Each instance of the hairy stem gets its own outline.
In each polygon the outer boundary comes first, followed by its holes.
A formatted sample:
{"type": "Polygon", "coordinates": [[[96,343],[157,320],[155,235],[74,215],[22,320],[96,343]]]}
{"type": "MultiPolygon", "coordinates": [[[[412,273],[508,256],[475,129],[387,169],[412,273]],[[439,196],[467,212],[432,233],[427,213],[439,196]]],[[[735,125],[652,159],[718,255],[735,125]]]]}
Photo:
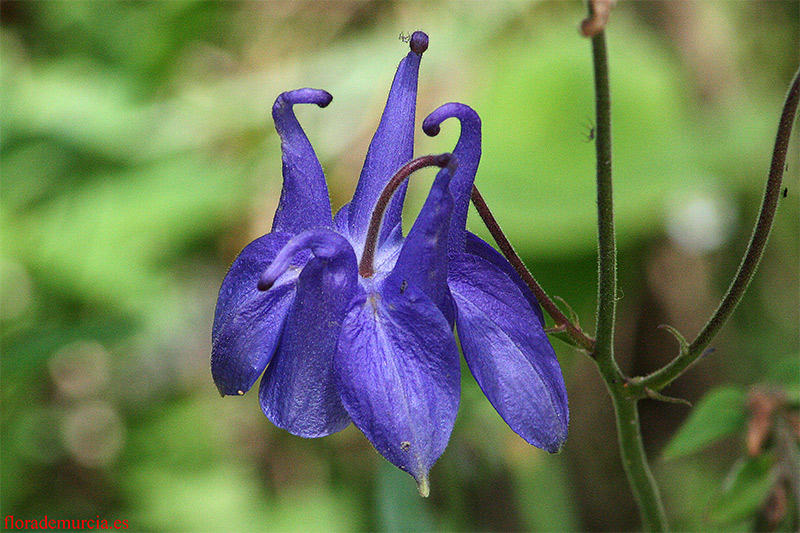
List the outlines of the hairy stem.
{"type": "Polygon", "coordinates": [[[663,506],[658,488],[649,466],[643,446],[638,411],[638,401],[626,397],[621,387],[609,387],[614,405],[622,462],[633,492],[638,504],[643,527],[648,531],[664,531],[668,529],[663,506]]]}
{"type": "MultiPolygon", "coordinates": [[[[606,42],[604,31],[600,31],[592,37],[592,45],[595,87],[596,129],[596,168],[598,220],[598,295],[596,327],[595,362],[611,396],[615,409],[618,438],[623,465],[630,485],[637,501],[643,525],[648,531],[663,531],[667,529],[666,517],[658,488],[652,475],[642,443],[637,401],[626,394],[626,381],[616,362],[614,355],[614,332],[616,316],[617,264],[613,206],[611,108],[606,42]]],[[[594,14],[594,3],[589,1],[590,19],[594,14]]]]}
{"type": "Polygon", "coordinates": [[[566,317],[541,287],[519,257],[508,240],[494,216],[477,188],[473,185],[471,199],[482,220],[494,239],[503,254],[529,288],[533,292],[541,306],[550,316],[554,320],[556,328],[563,328],[571,344],[584,350],[591,354],[594,349],[594,340],[589,337],[566,317]]]}
{"type": "Polygon", "coordinates": [[[752,280],[765,248],[773,222],[781,192],[782,181],[791,133],[800,97],[800,69],[798,69],[788,91],[780,119],[770,168],[762,204],[750,242],[737,272],[718,308],[688,348],[682,352],[665,367],[643,378],[631,382],[640,390],[648,389],[657,391],[668,385],[684,372],[693,363],[700,358],[713,338],[719,331],[734,311],[752,280]]]}
{"type": "Polygon", "coordinates": [[[617,277],[617,256],[614,223],[613,200],[611,118],[609,81],[605,34],[602,30],[592,38],[592,43],[595,85],[596,135],[595,139],[596,151],[596,171],[598,220],[598,285],[595,357],[601,368],[606,367],[608,376],[617,376],[621,373],[616,366],[613,350],[616,307],[617,277]]]}

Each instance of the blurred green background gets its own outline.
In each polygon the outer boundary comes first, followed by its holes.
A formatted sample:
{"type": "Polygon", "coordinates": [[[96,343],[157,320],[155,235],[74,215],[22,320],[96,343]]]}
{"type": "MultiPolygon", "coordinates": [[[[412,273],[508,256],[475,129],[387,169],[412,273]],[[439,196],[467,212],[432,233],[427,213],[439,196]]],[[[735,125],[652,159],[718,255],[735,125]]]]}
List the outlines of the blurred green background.
{"type": "MultiPolygon", "coordinates": [[[[327,172],[334,210],[349,199],[397,64],[408,49],[397,37],[421,28],[431,36],[420,74],[418,120],[448,100],[468,103],[482,115],[485,153],[476,182],[519,251],[547,290],[566,299],[591,333],[595,296],[595,247],[590,43],[577,34],[585,6],[575,2],[15,2],[1,1],[0,119],[2,388],[0,517],[126,519],[135,531],[318,530],[631,530],[640,526],[618,459],[611,406],[590,359],[555,340],[571,401],[570,440],[557,457],[530,447],[503,425],[465,368],[461,408],[449,446],[431,473],[432,497],[418,498],[412,479],[387,464],[353,426],[329,438],[305,441],[274,428],[261,413],[255,393],[221,400],[209,376],[210,331],[219,283],[239,249],[269,229],[281,186],[279,143],[271,121],[270,108],[279,92],[306,86],[326,89],[335,96],[329,108],[298,107],[300,118],[327,172]]],[[[618,347],[620,363],[631,375],[651,371],[675,355],[677,343],[657,325],[668,322],[690,337],[699,330],[735,270],[757,212],[784,93],[798,62],[798,2],[687,1],[618,3],[608,34],[612,82],[620,272],[618,347]]],[[[798,383],[798,142],[791,146],[786,186],[768,249],[749,294],[706,358],[666,392],[695,402],[718,384],[798,383]]],[[[675,529],[726,529],[752,526],[748,517],[717,521],[710,515],[724,478],[744,446],[742,436],[727,439],[703,454],[670,462],[660,458],[663,446],[690,411],[685,406],[643,402],[644,437],[675,529]]],[[[451,150],[458,126],[447,122],[436,139],[417,134],[417,154],[451,150]]],[[[419,209],[430,181],[424,177],[409,189],[408,219],[419,209]]],[[[471,229],[486,236],[475,216],[471,229]]]]}

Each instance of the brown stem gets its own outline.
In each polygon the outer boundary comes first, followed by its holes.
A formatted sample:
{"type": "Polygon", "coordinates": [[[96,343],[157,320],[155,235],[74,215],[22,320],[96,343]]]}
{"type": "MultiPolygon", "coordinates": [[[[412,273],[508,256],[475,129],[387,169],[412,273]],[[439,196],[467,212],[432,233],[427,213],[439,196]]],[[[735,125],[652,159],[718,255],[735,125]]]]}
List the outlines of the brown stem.
{"type": "Polygon", "coordinates": [[[729,318],[742,298],[754,275],[764,251],[773,222],[781,192],[782,180],[792,128],[800,98],[800,69],[798,69],[786,97],[780,120],[762,205],[751,240],[737,272],[718,308],[692,343],[665,367],[639,380],[635,384],[655,390],[659,390],[666,386],[679,376],[704,353],[707,346],[729,318]]]}
{"type": "Polygon", "coordinates": [[[482,220],[488,229],[502,253],[534,294],[542,307],[554,321],[556,328],[564,328],[566,333],[574,345],[585,350],[592,355],[594,348],[594,340],[586,335],[583,331],[568,319],[541,287],[516,253],[477,188],[473,186],[471,198],[482,220]]]}
{"type": "Polygon", "coordinates": [[[429,166],[445,167],[449,165],[452,155],[446,152],[445,154],[422,156],[403,165],[390,180],[379,197],[373,210],[368,229],[364,249],[359,266],[359,273],[363,278],[371,277],[374,273],[374,257],[381,225],[384,213],[395,191],[413,172],[429,166]]]}

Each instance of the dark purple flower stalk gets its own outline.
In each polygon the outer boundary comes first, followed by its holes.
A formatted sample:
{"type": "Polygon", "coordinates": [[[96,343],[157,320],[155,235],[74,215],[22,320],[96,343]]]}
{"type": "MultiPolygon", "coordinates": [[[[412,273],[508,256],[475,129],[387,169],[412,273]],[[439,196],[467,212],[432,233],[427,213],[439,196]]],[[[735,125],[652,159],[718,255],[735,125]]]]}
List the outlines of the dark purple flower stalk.
{"type": "Polygon", "coordinates": [[[282,144],[284,185],[271,232],[250,243],[238,256],[221,285],[213,329],[212,375],[222,395],[244,394],[263,373],[259,393],[262,410],[274,424],[300,437],[322,437],[341,430],[353,422],[384,457],[416,479],[421,495],[429,494],[428,471],[446,447],[456,418],[460,394],[459,351],[452,328],[457,327],[463,356],[484,393],[509,426],[529,443],[553,453],[566,442],[568,419],[567,397],[557,359],[544,331],[542,313],[534,296],[506,260],[488,244],[465,229],[469,199],[481,152],[481,119],[468,105],[445,103],[424,120],[423,131],[436,136],[444,119],[458,118],[462,133],[452,155],[428,156],[412,161],[418,72],[422,53],[428,48],[428,35],[417,31],[410,37],[410,51],[399,65],[378,130],[372,140],[353,199],[333,217],[323,170],[291,107],[307,102],[326,107],[333,97],[323,90],[303,89],[280,94],[273,107],[273,117],[282,144]],[[403,238],[400,219],[408,174],[423,166],[441,166],[424,205],[409,234],[403,238]]]}

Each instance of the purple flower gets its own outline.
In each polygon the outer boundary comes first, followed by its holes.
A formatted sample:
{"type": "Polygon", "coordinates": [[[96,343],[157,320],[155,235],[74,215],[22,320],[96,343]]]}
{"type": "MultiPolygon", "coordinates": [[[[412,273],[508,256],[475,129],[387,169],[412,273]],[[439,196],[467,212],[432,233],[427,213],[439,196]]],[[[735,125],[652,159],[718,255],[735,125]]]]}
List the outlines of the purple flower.
{"type": "Polygon", "coordinates": [[[325,108],[333,97],[323,90],[303,89],[280,94],[273,107],[273,117],[282,144],[284,185],[271,232],[250,243],[235,260],[221,286],[213,328],[212,375],[222,395],[244,394],[263,373],[258,396],[263,411],[274,424],[300,437],[322,437],[341,430],[353,422],[385,458],[414,477],[422,494],[428,494],[428,471],[446,447],[456,418],[460,393],[459,351],[453,331],[455,325],[466,362],[488,399],[510,427],[528,443],[556,453],[566,440],[568,420],[567,397],[557,359],[543,329],[544,321],[537,301],[507,261],[488,244],[465,229],[470,194],[481,154],[481,126],[479,116],[468,106],[456,103],[444,104],[425,119],[422,130],[435,136],[443,120],[458,118],[462,132],[452,155],[426,156],[412,161],[418,69],[429,38],[419,31],[410,37],[410,51],[399,65],[379,127],[371,143],[353,199],[332,216],[324,174],[316,156],[293,111],[293,104],[311,103],[325,108]],[[441,166],[424,205],[409,234],[403,238],[400,218],[408,174],[423,166],[441,166]]]}

